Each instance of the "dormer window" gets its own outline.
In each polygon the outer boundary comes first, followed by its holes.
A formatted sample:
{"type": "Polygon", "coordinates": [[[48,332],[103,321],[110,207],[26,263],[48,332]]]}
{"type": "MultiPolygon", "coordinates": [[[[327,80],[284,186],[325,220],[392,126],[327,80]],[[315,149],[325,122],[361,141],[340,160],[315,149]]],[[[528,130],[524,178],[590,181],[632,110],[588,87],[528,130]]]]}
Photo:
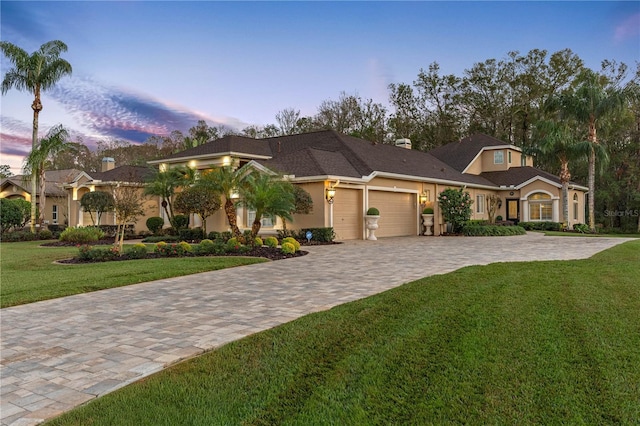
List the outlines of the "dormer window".
{"type": "Polygon", "coordinates": [[[504,152],[500,150],[498,151],[494,151],[494,164],[503,164],[504,162],[504,152]]]}
{"type": "Polygon", "coordinates": [[[510,151],[508,151],[508,164],[511,164],[512,162],[512,152],[510,151]]]}

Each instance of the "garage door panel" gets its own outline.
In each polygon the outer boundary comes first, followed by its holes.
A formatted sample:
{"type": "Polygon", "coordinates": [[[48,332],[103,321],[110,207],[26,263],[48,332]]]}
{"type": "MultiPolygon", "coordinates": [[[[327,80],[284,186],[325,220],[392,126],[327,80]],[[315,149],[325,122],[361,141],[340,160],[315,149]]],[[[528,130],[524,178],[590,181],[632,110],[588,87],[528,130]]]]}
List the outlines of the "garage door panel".
{"type": "Polygon", "coordinates": [[[384,191],[369,191],[369,206],[375,207],[380,210],[379,228],[376,232],[376,236],[383,237],[402,236],[417,235],[417,212],[416,195],[409,193],[399,193],[384,191]]]}
{"type": "Polygon", "coordinates": [[[363,226],[362,190],[338,188],[336,194],[333,207],[333,225],[336,236],[336,240],[342,240],[361,239],[363,226]]]}

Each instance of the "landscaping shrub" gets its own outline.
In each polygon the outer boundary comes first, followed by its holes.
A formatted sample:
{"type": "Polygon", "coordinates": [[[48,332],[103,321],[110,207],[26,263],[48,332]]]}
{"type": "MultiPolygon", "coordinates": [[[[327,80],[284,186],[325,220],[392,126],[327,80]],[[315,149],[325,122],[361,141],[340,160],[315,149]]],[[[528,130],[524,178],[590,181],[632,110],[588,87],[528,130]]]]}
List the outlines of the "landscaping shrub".
{"type": "Polygon", "coordinates": [[[573,230],[579,232],[584,233],[588,233],[590,232],[590,228],[588,224],[574,224],[573,226],[573,230]]]}
{"type": "Polygon", "coordinates": [[[305,228],[301,229],[298,235],[298,239],[302,241],[306,241],[306,232],[311,230],[312,234],[312,240],[319,242],[329,243],[335,241],[335,233],[333,227],[321,227],[317,228],[305,228]]]}
{"type": "Polygon", "coordinates": [[[291,237],[288,237],[284,239],[283,238],[282,243],[283,245],[289,243],[293,245],[295,249],[295,251],[299,251],[301,246],[300,245],[300,244],[296,239],[291,237]]]}
{"type": "Polygon", "coordinates": [[[199,228],[183,229],[179,229],[178,234],[180,240],[191,241],[195,242],[200,241],[205,238],[204,231],[198,227],[199,228]]]}
{"type": "Polygon", "coordinates": [[[95,248],[88,245],[82,245],[79,249],[79,253],[78,258],[83,261],[98,262],[113,260],[118,258],[121,255],[117,246],[113,246],[107,249],[103,248],[95,248]]]}
{"type": "Polygon", "coordinates": [[[275,237],[269,236],[271,237],[267,237],[264,242],[266,246],[274,248],[278,246],[278,241],[275,237]]]}
{"type": "Polygon", "coordinates": [[[188,242],[182,241],[177,244],[182,247],[182,249],[185,253],[189,253],[193,252],[193,247],[188,242]]]}
{"type": "Polygon", "coordinates": [[[1,235],[1,240],[4,242],[15,242],[30,241],[37,240],[38,238],[37,234],[31,233],[30,230],[21,230],[17,231],[7,232],[1,235]]]}
{"type": "Polygon", "coordinates": [[[505,226],[487,225],[469,224],[464,226],[462,231],[465,236],[501,236],[524,235],[526,234],[526,230],[519,226],[505,226]]]}
{"type": "Polygon", "coordinates": [[[173,227],[177,229],[178,230],[188,228],[189,224],[189,216],[185,215],[174,215],[173,220],[173,227]]]}
{"type": "Polygon", "coordinates": [[[546,222],[519,222],[519,226],[523,227],[527,231],[535,230],[544,231],[562,231],[562,223],[556,222],[544,221],[546,222]]]}
{"type": "MultiPolygon", "coordinates": [[[[99,225],[98,228],[104,232],[104,236],[110,238],[115,238],[116,234],[118,230],[118,225],[99,225]]],[[[133,224],[125,225],[125,239],[130,239],[135,238],[135,229],[133,224]]]]}
{"type": "Polygon", "coordinates": [[[209,233],[207,237],[210,239],[215,241],[218,240],[225,242],[226,242],[233,237],[232,233],[230,231],[220,232],[213,231],[209,233]]]}
{"type": "Polygon", "coordinates": [[[143,239],[142,242],[148,243],[169,242],[177,242],[181,239],[177,236],[166,235],[164,236],[150,236],[143,239]]]}
{"type": "Polygon", "coordinates": [[[260,237],[256,237],[254,241],[254,244],[259,247],[263,246],[264,245],[263,241],[260,237]]]}
{"type": "Polygon", "coordinates": [[[424,209],[423,210],[422,214],[434,214],[434,209],[430,207],[428,207],[424,209]]]}
{"type": "Polygon", "coordinates": [[[46,240],[51,239],[53,238],[53,234],[50,230],[46,229],[42,229],[38,234],[38,238],[42,240],[46,240]]]}
{"type": "Polygon", "coordinates": [[[22,223],[23,218],[23,214],[21,209],[19,205],[12,200],[4,198],[0,199],[0,232],[4,233],[15,227],[19,227],[22,223]]]}
{"type": "Polygon", "coordinates": [[[85,244],[92,243],[96,242],[101,239],[105,236],[104,232],[100,228],[94,227],[67,227],[60,235],[60,241],[69,242],[79,244],[85,244]]]}
{"type": "Polygon", "coordinates": [[[146,220],[146,225],[149,230],[154,234],[158,234],[158,233],[162,228],[164,225],[164,219],[161,217],[151,217],[146,220]]]}
{"type": "Polygon", "coordinates": [[[177,244],[168,244],[164,242],[160,242],[155,245],[154,252],[162,256],[171,257],[175,257],[184,256],[186,252],[184,246],[179,243],[177,244]]]}
{"type": "Polygon", "coordinates": [[[287,254],[293,254],[297,251],[294,245],[290,242],[285,242],[281,245],[281,249],[282,253],[287,254]]]}
{"type": "Polygon", "coordinates": [[[230,251],[239,251],[242,245],[239,240],[238,238],[234,237],[229,239],[226,243],[227,249],[230,251]]]}
{"type": "Polygon", "coordinates": [[[380,214],[379,210],[378,209],[374,207],[370,207],[367,211],[366,214],[369,215],[374,215],[379,216],[380,214]]]}
{"type": "Polygon", "coordinates": [[[125,251],[125,255],[126,253],[130,258],[135,259],[141,259],[146,257],[148,251],[146,245],[141,243],[137,243],[132,246],[128,247],[125,251]]]}
{"type": "Polygon", "coordinates": [[[453,233],[459,233],[462,229],[465,223],[470,219],[472,212],[471,204],[473,204],[469,192],[465,192],[463,188],[457,190],[449,188],[438,194],[438,202],[445,222],[451,224],[453,233]]]}
{"type": "Polygon", "coordinates": [[[195,252],[199,254],[212,254],[216,253],[216,243],[210,239],[203,239],[195,248],[195,252]]]}

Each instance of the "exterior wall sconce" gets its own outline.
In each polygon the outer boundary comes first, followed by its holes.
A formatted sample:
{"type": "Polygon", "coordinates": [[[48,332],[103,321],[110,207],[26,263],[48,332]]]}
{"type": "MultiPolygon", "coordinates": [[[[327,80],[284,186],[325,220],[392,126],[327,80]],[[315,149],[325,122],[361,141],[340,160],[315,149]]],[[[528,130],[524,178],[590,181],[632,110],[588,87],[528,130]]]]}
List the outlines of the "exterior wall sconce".
{"type": "Polygon", "coordinates": [[[326,199],[327,200],[329,204],[333,204],[336,192],[335,188],[333,187],[329,187],[325,189],[325,193],[326,199]]]}
{"type": "Polygon", "coordinates": [[[429,198],[427,193],[423,191],[420,195],[419,198],[420,205],[421,204],[425,204],[429,201],[428,197],[429,198]]]}

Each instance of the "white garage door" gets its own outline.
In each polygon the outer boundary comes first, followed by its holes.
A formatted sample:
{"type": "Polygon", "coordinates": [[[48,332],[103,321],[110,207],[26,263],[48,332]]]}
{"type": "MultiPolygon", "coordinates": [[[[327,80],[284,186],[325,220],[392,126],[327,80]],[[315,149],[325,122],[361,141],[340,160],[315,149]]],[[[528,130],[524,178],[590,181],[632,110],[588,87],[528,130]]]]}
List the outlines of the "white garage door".
{"type": "Polygon", "coordinates": [[[378,208],[380,212],[379,228],[376,232],[376,236],[381,237],[418,235],[417,203],[415,194],[380,191],[369,191],[369,206],[378,208]]]}
{"type": "Polygon", "coordinates": [[[350,189],[337,187],[333,208],[333,225],[336,236],[336,240],[362,239],[363,219],[362,196],[362,190],[350,189]]]}

